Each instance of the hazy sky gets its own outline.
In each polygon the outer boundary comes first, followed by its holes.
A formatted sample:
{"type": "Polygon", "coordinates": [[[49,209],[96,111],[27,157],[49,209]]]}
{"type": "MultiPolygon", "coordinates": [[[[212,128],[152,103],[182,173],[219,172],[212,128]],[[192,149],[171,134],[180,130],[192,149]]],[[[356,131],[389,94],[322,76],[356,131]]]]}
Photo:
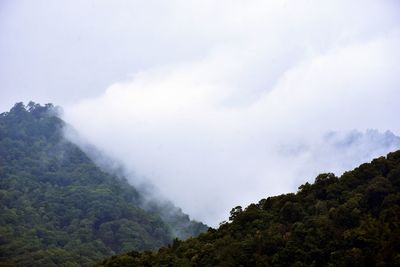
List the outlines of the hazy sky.
{"type": "Polygon", "coordinates": [[[303,181],[312,181],[317,173],[325,171],[341,172],[371,158],[400,147],[400,140],[387,130],[399,136],[400,88],[400,4],[396,1],[246,1],[242,0],[164,1],[42,1],[0,0],[0,111],[6,111],[17,101],[51,102],[64,107],[66,121],[76,128],[84,140],[88,140],[109,155],[121,161],[129,171],[135,173],[130,179],[134,185],[143,179],[151,181],[165,195],[193,217],[214,225],[226,218],[231,207],[248,204],[268,195],[294,191],[303,181]]]}

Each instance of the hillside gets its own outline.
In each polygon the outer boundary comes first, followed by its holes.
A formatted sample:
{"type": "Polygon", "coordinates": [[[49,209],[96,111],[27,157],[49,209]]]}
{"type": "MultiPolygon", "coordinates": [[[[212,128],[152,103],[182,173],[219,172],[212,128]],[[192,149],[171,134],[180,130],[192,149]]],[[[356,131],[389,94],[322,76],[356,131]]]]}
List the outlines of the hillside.
{"type": "Polygon", "coordinates": [[[65,124],[57,115],[57,109],[50,104],[42,106],[31,102],[26,106],[18,102],[10,111],[0,114],[0,266],[89,266],[107,256],[131,250],[152,250],[169,243],[176,237],[183,238],[198,234],[208,228],[203,224],[191,221],[188,217],[170,203],[154,204],[151,209],[142,209],[142,195],[122,177],[107,173],[94,164],[92,160],[80,149],[63,137],[62,130],[65,124]]]}
{"type": "Polygon", "coordinates": [[[339,178],[330,173],[318,175],[313,184],[307,183],[299,187],[299,192],[261,199],[258,204],[251,204],[247,208],[235,207],[231,212],[230,221],[222,223],[217,230],[211,229],[197,237],[184,241],[175,240],[173,244],[154,252],[139,253],[134,251],[107,259],[97,265],[102,267],[113,266],[261,266],[370,266],[400,266],[400,150],[372,161],[344,174],[339,178]]]}

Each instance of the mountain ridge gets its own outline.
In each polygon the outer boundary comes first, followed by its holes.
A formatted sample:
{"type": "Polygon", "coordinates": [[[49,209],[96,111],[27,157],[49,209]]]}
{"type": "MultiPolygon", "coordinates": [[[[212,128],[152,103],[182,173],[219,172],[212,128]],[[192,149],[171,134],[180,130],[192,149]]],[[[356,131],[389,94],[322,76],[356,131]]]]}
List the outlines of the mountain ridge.
{"type": "Polygon", "coordinates": [[[123,266],[268,266],[290,266],[294,267],[309,266],[317,267],[330,266],[400,266],[400,150],[361,165],[353,170],[345,172],[340,178],[331,173],[324,173],[317,176],[313,184],[307,183],[300,186],[298,192],[265,198],[244,208],[237,206],[231,210],[229,222],[223,222],[218,229],[210,229],[205,233],[185,241],[175,240],[173,244],[162,248],[155,252],[138,252],[134,251],[109,258],[97,264],[98,267],[123,266]]]}
{"type": "Polygon", "coordinates": [[[22,103],[18,103],[8,112],[0,113],[0,211],[0,266],[89,266],[104,257],[123,251],[155,249],[171,242],[175,237],[186,238],[208,229],[204,224],[192,221],[171,203],[160,204],[154,203],[152,209],[144,209],[142,193],[129,184],[125,178],[118,175],[108,173],[101,169],[77,146],[64,138],[62,129],[66,125],[57,114],[57,108],[51,104],[41,105],[31,102],[26,106],[22,103]],[[163,214],[166,208],[171,210],[169,217],[163,214]]]}

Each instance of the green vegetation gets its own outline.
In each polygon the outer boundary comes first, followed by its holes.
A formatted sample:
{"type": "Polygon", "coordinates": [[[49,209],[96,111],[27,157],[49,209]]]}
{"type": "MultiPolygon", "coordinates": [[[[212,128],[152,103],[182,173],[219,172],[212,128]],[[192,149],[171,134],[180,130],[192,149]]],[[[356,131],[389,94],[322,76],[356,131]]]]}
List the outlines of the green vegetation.
{"type": "Polygon", "coordinates": [[[104,172],[93,163],[91,159],[76,146],[65,139],[62,133],[64,122],[57,116],[56,109],[50,104],[43,106],[30,102],[26,107],[21,103],[16,104],[9,112],[0,114],[0,266],[90,266],[106,256],[132,250],[152,250],[171,242],[179,231],[178,237],[183,238],[194,235],[206,230],[207,226],[189,220],[188,216],[170,204],[154,205],[150,210],[141,208],[141,194],[124,179],[104,172]],[[166,209],[174,211],[168,213],[166,209]]]}
{"type": "Polygon", "coordinates": [[[400,266],[400,150],[372,161],[344,174],[339,178],[332,174],[322,174],[317,177],[314,184],[307,183],[301,186],[296,194],[287,194],[263,199],[257,204],[252,204],[244,209],[238,206],[231,211],[230,222],[223,223],[217,230],[211,229],[197,237],[182,241],[176,240],[170,245],[155,252],[147,252],[139,253],[134,251],[107,259],[96,266],[222,266],[333,266],[400,266]]]}

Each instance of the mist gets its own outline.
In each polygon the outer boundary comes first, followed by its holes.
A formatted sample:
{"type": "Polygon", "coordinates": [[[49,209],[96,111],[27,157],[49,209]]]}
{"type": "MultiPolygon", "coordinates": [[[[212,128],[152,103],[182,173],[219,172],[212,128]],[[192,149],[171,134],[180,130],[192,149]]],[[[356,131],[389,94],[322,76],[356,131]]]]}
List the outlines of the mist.
{"type": "MultiPolygon", "coordinates": [[[[128,178],[135,186],[144,180],[154,184],[162,195],[180,207],[192,217],[214,226],[227,218],[231,208],[237,205],[245,205],[268,196],[295,191],[304,181],[312,181],[317,174],[323,172],[334,172],[339,175],[344,171],[400,147],[399,135],[400,129],[395,114],[399,114],[400,54],[400,25],[398,15],[399,7],[396,2],[353,1],[317,2],[302,1],[290,2],[243,1],[195,2],[172,1],[167,9],[149,25],[144,25],[140,32],[147,31],[158,40],[157,46],[173,60],[157,60],[132,72],[119,82],[110,84],[103,93],[66,105],[64,119],[76,129],[84,140],[88,140],[111,157],[122,163],[131,174],[128,178]],[[184,58],[179,51],[186,46],[184,58]]],[[[150,48],[143,56],[161,53],[150,48]]]]}

